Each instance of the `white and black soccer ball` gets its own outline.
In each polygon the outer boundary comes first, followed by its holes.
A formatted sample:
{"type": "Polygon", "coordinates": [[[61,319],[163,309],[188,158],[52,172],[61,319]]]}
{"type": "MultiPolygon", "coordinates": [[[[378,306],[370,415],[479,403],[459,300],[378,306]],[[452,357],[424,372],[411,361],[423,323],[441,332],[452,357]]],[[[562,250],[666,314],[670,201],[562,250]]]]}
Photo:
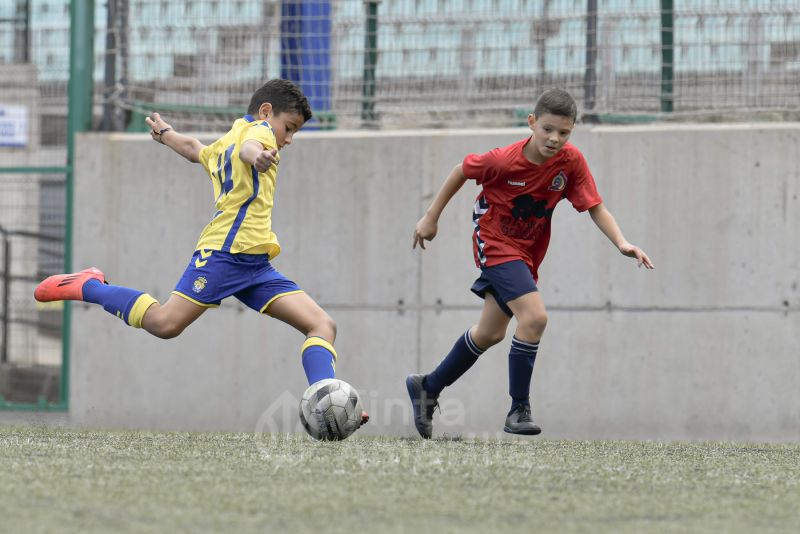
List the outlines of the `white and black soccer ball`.
{"type": "Polygon", "coordinates": [[[363,408],[359,395],[355,388],[346,382],[336,379],[323,379],[311,385],[304,393],[300,402],[299,413],[301,422],[306,431],[314,438],[318,440],[343,440],[352,434],[361,424],[363,408]]]}

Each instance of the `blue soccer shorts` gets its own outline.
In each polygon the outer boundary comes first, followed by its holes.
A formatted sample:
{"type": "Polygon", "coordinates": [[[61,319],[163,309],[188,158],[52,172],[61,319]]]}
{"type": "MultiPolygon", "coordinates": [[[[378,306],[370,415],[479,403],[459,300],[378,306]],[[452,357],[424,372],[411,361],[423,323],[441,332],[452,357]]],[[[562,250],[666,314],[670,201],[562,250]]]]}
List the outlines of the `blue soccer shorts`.
{"type": "Polygon", "coordinates": [[[481,268],[481,276],[472,284],[471,291],[480,297],[485,299],[486,293],[491,293],[506,316],[513,317],[513,313],[506,303],[521,296],[538,290],[532,274],[527,265],[521,260],[515,260],[494,266],[481,268]]]}
{"type": "Polygon", "coordinates": [[[249,307],[262,313],[266,313],[270,305],[277,299],[286,295],[303,292],[297,285],[272,267],[267,254],[234,254],[213,250],[198,250],[194,254],[187,268],[178,283],[173,293],[203,307],[217,307],[225,297],[233,296],[249,307]]]}

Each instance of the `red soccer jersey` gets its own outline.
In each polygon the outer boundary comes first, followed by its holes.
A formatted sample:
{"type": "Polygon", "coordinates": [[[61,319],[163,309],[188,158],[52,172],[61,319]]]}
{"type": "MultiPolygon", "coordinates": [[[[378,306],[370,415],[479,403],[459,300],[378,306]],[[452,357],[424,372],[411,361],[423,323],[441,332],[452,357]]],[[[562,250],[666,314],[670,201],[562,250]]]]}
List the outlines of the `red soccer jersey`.
{"type": "Polygon", "coordinates": [[[470,154],[464,159],[462,167],[465,176],[476,181],[483,189],[476,199],[473,216],[474,227],[473,246],[476,265],[488,267],[519,259],[525,262],[532,272],[534,279],[538,281],[538,268],[546,253],[550,238],[551,217],[557,203],[566,197],[580,213],[602,202],[592,175],[581,152],[570,143],[566,143],[559,152],[540,165],[529,161],[522,152],[531,137],[505,147],[495,149],[482,155],[470,154]]]}

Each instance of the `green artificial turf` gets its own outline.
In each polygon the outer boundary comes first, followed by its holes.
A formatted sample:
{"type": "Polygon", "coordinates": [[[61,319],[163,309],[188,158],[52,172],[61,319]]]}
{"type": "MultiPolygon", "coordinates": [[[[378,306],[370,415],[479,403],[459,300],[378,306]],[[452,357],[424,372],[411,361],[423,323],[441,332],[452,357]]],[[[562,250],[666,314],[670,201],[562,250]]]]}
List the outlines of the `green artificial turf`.
{"type": "Polygon", "coordinates": [[[43,427],[0,427],[0,528],[18,532],[201,532],[535,532],[800,532],[800,445],[599,441],[561,441],[532,438],[504,440],[430,440],[355,436],[343,442],[321,443],[300,435],[279,437],[251,434],[82,431],[43,427]]]}

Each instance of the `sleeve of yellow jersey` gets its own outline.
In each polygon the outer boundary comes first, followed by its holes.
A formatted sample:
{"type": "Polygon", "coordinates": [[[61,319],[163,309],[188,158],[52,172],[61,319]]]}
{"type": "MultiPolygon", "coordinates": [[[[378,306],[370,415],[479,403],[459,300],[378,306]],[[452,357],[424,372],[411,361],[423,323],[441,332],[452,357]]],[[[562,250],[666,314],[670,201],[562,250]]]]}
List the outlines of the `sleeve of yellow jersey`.
{"type": "Polygon", "coordinates": [[[261,121],[249,128],[242,139],[242,142],[252,139],[259,141],[265,149],[269,150],[277,147],[277,145],[275,137],[270,126],[261,121]]]}
{"type": "Polygon", "coordinates": [[[210,175],[211,171],[209,167],[209,156],[217,143],[213,143],[203,147],[199,154],[199,161],[207,173],[210,175]]]}

